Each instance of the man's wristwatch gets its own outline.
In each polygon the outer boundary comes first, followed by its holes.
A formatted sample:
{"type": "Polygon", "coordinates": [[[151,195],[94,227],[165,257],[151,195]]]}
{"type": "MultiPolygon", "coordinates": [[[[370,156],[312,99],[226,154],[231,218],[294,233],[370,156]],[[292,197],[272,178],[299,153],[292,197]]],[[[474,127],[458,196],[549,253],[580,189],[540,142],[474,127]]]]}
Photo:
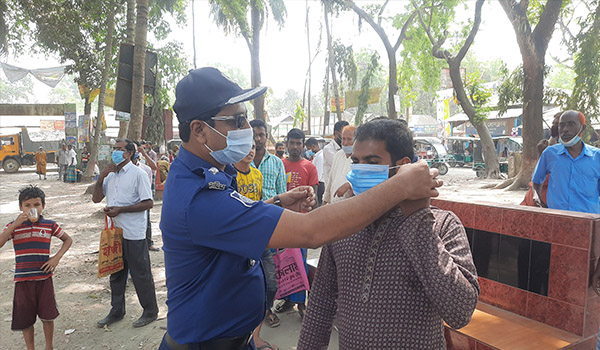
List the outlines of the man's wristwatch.
{"type": "Polygon", "coordinates": [[[282,205],[281,200],[279,195],[276,195],[273,197],[274,201],[274,205],[278,205],[276,206],[282,207],[282,205]]]}

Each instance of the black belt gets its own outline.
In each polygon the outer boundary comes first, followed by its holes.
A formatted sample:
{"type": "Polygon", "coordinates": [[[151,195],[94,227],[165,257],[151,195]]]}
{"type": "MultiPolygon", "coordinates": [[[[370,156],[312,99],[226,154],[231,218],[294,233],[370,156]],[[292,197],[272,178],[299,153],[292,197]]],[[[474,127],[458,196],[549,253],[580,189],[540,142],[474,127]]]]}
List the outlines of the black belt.
{"type": "Polygon", "coordinates": [[[167,332],[165,335],[165,341],[171,350],[244,350],[250,342],[252,335],[252,333],[242,337],[222,338],[199,343],[181,344],[177,343],[167,332]]]}

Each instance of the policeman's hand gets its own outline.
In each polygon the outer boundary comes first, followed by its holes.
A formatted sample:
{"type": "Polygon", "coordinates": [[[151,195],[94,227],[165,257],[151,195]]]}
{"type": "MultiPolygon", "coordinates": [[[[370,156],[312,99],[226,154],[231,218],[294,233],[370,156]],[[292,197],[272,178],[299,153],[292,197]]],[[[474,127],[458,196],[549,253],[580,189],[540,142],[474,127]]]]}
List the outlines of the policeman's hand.
{"type": "Polygon", "coordinates": [[[109,216],[110,217],[114,217],[120,214],[121,212],[121,208],[119,207],[112,206],[110,207],[105,207],[104,210],[105,214],[109,216]]]}
{"type": "Polygon", "coordinates": [[[437,169],[430,169],[426,161],[421,160],[416,163],[402,165],[398,170],[396,174],[392,177],[401,187],[407,191],[407,200],[413,200],[431,197],[437,197],[439,194],[437,188],[443,185],[443,181],[437,179],[439,172],[437,169]]]}
{"type": "Polygon", "coordinates": [[[287,209],[298,212],[306,212],[311,211],[312,207],[316,205],[316,196],[314,190],[311,186],[300,186],[296,188],[280,195],[280,198],[282,206],[287,209]]]}

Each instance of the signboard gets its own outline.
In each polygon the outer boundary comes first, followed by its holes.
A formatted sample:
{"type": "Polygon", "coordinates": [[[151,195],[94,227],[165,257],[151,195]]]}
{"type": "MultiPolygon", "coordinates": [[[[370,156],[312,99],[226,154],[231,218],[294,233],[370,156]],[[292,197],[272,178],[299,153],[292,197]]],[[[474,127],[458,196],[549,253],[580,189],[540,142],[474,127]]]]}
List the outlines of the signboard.
{"type": "Polygon", "coordinates": [[[53,122],[54,124],[54,130],[65,130],[65,121],[61,120],[57,120],[53,122]]]}
{"type": "Polygon", "coordinates": [[[52,120],[40,120],[40,130],[43,131],[51,131],[55,130],[54,125],[54,121],[52,120]]]}
{"type": "MultiPolygon", "coordinates": [[[[348,108],[358,107],[359,96],[361,91],[359,89],[354,91],[349,91],[345,93],[345,107],[348,108]]],[[[384,87],[377,87],[375,88],[369,89],[369,96],[367,104],[374,104],[379,103],[381,94],[384,87]]]]}
{"type": "Polygon", "coordinates": [[[116,111],[115,118],[115,120],[120,121],[130,121],[130,113],[120,111],[116,111]]]}
{"type": "MultiPolygon", "coordinates": [[[[331,108],[330,108],[332,113],[337,112],[335,100],[335,97],[332,97],[331,100],[331,108]]],[[[340,108],[342,112],[345,110],[344,103],[344,98],[341,98],[340,96],[339,100],[340,108]]]]}
{"type": "Polygon", "coordinates": [[[81,115],[80,117],[79,115],[78,132],[79,137],[78,139],[79,143],[82,143],[89,142],[90,128],[91,121],[90,120],[90,115],[81,115]]]}
{"type": "MultiPolygon", "coordinates": [[[[446,89],[453,88],[452,80],[451,80],[449,68],[442,68],[441,71],[441,89],[446,89]]],[[[466,69],[464,68],[460,68],[460,72],[461,78],[464,82],[466,78],[466,69]]]]}
{"type": "Polygon", "coordinates": [[[110,160],[111,158],[111,146],[109,145],[100,145],[98,151],[98,160],[110,160]]]}

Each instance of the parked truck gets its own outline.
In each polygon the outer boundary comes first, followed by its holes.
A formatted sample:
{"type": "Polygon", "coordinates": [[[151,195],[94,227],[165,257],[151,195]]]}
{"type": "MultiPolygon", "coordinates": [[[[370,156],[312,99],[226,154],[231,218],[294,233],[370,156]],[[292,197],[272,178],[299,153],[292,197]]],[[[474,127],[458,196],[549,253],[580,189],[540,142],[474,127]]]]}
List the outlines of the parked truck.
{"type": "Polygon", "coordinates": [[[43,141],[37,142],[30,139],[26,128],[22,128],[22,131],[16,134],[8,135],[0,135],[0,141],[1,145],[0,152],[0,163],[5,172],[10,173],[16,173],[22,165],[35,165],[34,155],[38,151],[40,146],[43,147],[47,154],[47,163],[55,163],[60,145],[60,141],[43,141]]]}

